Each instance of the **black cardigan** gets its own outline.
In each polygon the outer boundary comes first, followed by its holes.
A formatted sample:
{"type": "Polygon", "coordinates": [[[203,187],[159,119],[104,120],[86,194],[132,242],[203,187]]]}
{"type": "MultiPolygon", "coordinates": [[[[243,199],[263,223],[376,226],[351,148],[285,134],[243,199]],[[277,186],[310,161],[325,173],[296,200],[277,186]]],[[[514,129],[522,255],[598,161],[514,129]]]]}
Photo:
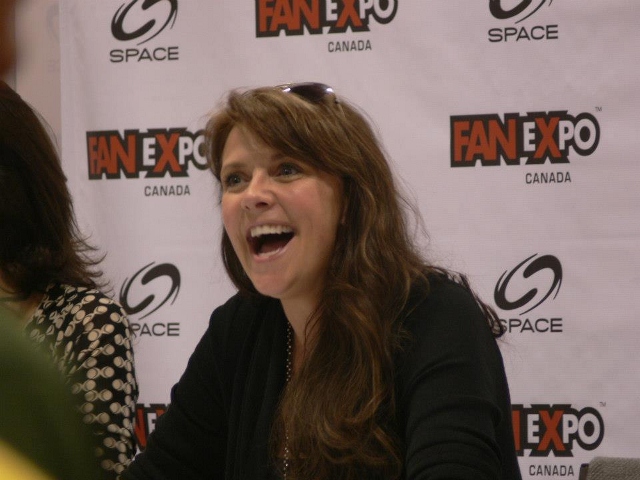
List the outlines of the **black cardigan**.
{"type": "MultiPolygon", "coordinates": [[[[414,303],[404,321],[404,327],[413,337],[398,362],[396,382],[399,434],[405,443],[404,479],[517,480],[521,478],[514,447],[509,394],[501,355],[484,317],[469,292],[453,282],[432,279],[430,295],[414,303]]],[[[122,477],[128,480],[157,479],[239,479],[256,480],[269,478],[268,442],[272,420],[285,381],[286,319],[279,301],[266,297],[248,298],[237,295],[213,312],[208,329],[195,350],[181,379],[172,389],[170,406],[149,437],[146,450],[138,456],[122,477]]]]}

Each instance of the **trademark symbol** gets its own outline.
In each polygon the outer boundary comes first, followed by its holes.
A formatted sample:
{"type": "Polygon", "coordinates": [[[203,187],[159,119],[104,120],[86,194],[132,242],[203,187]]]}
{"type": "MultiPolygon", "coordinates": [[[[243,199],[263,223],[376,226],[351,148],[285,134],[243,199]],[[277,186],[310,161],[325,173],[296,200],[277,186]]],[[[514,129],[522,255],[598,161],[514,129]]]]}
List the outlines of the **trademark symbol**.
{"type": "Polygon", "coordinates": [[[597,112],[602,112],[603,108],[604,107],[598,106],[595,107],[595,108],[597,112]]]}
{"type": "Polygon", "coordinates": [[[605,400],[604,402],[602,401],[600,402],[599,403],[601,407],[606,407],[607,403],[605,400]]]}

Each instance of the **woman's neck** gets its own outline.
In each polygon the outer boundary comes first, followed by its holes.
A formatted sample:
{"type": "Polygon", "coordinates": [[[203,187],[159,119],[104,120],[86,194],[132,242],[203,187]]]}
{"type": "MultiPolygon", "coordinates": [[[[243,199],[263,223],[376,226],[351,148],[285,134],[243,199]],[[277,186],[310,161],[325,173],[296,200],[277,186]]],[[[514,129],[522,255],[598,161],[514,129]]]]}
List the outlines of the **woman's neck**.
{"type": "Polygon", "coordinates": [[[294,374],[298,371],[304,362],[307,354],[311,347],[313,342],[314,336],[313,328],[308,328],[309,323],[315,311],[315,306],[306,301],[282,301],[283,309],[293,331],[293,336],[292,365],[294,374]]]}

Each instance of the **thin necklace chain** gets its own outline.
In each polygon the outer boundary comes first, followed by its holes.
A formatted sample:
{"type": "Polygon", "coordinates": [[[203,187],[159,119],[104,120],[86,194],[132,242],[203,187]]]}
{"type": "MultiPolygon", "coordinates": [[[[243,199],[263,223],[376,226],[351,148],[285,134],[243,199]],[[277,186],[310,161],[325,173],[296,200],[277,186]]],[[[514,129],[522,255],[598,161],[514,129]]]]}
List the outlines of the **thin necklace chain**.
{"type": "MultiPolygon", "coordinates": [[[[286,350],[287,348],[286,369],[286,384],[288,385],[291,381],[293,370],[293,333],[291,325],[287,321],[287,343],[286,350]]],[[[287,474],[289,466],[290,453],[289,446],[289,438],[288,433],[285,429],[285,437],[283,469],[283,480],[287,480],[287,474]]]]}

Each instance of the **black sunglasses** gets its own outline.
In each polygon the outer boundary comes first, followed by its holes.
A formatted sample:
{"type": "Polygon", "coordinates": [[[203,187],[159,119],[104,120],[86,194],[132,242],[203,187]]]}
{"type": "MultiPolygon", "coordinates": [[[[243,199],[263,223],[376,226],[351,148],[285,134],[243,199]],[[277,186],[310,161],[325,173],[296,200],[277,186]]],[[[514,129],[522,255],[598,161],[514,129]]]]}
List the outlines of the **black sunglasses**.
{"type": "Polygon", "coordinates": [[[324,99],[325,97],[330,95],[334,97],[336,104],[338,100],[332,87],[322,83],[310,82],[303,82],[301,83],[295,83],[280,85],[276,88],[280,88],[283,92],[296,94],[302,98],[313,103],[318,103],[324,99]]]}

